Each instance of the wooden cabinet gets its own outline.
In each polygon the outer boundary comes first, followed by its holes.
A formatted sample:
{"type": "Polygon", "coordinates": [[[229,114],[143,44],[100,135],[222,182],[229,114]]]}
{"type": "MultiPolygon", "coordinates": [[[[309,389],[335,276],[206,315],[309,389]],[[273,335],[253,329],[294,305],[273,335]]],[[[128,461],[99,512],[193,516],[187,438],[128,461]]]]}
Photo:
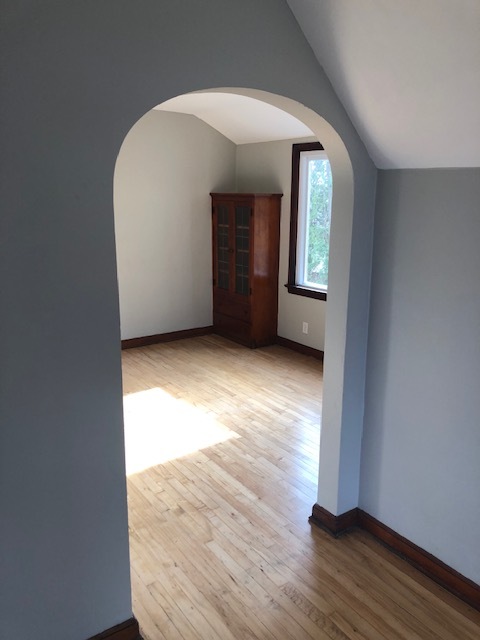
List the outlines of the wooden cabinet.
{"type": "Polygon", "coordinates": [[[275,343],[277,334],[278,292],[278,274],[281,194],[256,194],[212,193],[213,271],[213,323],[215,332],[253,348],[275,343]]]}

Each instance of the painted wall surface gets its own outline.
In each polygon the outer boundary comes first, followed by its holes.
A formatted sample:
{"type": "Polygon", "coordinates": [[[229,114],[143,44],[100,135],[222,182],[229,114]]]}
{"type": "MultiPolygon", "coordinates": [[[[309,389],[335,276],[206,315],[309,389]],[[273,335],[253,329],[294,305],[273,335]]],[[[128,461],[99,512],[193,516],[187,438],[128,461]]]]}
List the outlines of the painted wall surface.
{"type": "Polygon", "coordinates": [[[291,140],[264,143],[236,145],[193,116],[152,110],[140,119],[129,132],[120,151],[115,170],[114,193],[115,225],[122,339],[211,325],[212,320],[211,253],[211,202],[208,194],[213,191],[281,192],[282,197],[278,335],[324,351],[326,302],[289,294],[284,285],[287,279],[290,229],[291,140]],[[301,333],[304,320],[309,324],[309,335],[301,333]]]}
{"type": "MultiPolygon", "coordinates": [[[[289,294],[285,286],[288,274],[290,218],[291,168],[292,144],[298,140],[286,140],[282,141],[239,145],[237,149],[237,186],[240,191],[275,192],[282,193],[279,274],[279,297],[278,336],[324,351],[326,302],[296,295],[289,294]],[[304,321],[309,323],[309,332],[306,336],[302,331],[302,325],[304,321]]],[[[315,141],[315,138],[308,138],[301,141],[315,141]]]]}
{"type": "Polygon", "coordinates": [[[120,335],[113,209],[113,174],[121,144],[134,123],[155,105],[175,95],[211,87],[248,87],[275,95],[277,107],[287,103],[324,142],[341,188],[334,197],[342,214],[332,232],[336,273],[330,285],[326,332],[332,356],[325,364],[325,383],[323,453],[322,504],[332,511],[343,510],[358,498],[359,447],[362,423],[375,170],[356,132],[285,2],[274,0],[184,0],[174,3],[163,0],[110,0],[67,3],[56,0],[3,0],[0,42],[2,97],[0,108],[2,181],[0,231],[0,354],[0,470],[1,556],[0,615],[3,634],[16,640],[83,640],[130,617],[131,611],[121,390],[120,335]],[[342,469],[349,468],[348,486],[343,486],[342,469]]]}
{"type": "Polygon", "coordinates": [[[211,191],[229,191],[235,188],[235,144],[194,116],[152,110],[140,119],[128,134],[121,148],[115,169],[114,192],[115,226],[120,307],[121,337],[125,339],[212,325],[212,311],[211,191]]]}
{"type": "Polygon", "coordinates": [[[360,507],[378,519],[474,581],[480,584],[480,556],[478,552],[480,524],[480,393],[480,215],[480,169],[379,171],[376,221],[365,423],[363,444],[360,507]]]}

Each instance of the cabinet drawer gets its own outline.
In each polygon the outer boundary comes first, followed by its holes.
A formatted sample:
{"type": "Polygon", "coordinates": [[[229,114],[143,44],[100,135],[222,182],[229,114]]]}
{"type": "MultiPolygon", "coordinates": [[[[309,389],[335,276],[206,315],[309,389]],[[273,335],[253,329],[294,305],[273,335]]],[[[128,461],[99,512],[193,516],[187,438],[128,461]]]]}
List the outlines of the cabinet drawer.
{"type": "Polygon", "coordinates": [[[214,312],[213,319],[214,331],[216,331],[220,334],[234,339],[246,345],[250,346],[251,338],[251,327],[250,323],[225,315],[214,312]]]}
{"type": "Polygon", "coordinates": [[[245,303],[230,299],[218,297],[214,299],[214,313],[217,313],[247,322],[251,322],[251,308],[249,302],[245,303]]]}

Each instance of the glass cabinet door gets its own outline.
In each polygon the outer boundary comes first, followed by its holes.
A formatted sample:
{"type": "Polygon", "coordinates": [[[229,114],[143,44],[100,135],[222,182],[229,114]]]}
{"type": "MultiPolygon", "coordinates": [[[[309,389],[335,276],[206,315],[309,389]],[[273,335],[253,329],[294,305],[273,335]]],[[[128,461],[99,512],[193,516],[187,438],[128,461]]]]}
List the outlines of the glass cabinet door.
{"type": "Polygon", "coordinates": [[[230,263],[229,240],[229,208],[227,204],[218,204],[216,208],[217,210],[217,232],[216,236],[217,268],[217,286],[222,289],[229,289],[230,275],[230,263]]]}
{"type": "Polygon", "coordinates": [[[250,287],[249,282],[250,246],[250,229],[251,207],[243,205],[235,205],[234,210],[234,214],[235,222],[234,226],[235,248],[234,254],[235,258],[235,262],[234,266],[235,272],[235,293],[242,295],[248,296],[250,287]]]}

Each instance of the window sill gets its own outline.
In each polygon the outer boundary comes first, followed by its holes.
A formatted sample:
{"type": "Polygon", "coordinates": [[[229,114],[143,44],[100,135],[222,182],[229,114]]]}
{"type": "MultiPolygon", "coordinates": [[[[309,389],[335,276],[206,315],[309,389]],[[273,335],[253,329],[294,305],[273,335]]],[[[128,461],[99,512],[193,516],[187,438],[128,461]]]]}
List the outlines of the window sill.
{"type": "Polygon", "coordinates": [[[327,292],[309,288],[287,283],[285,286],[289,293],[306,297],[327,301],[327,292]]]}

